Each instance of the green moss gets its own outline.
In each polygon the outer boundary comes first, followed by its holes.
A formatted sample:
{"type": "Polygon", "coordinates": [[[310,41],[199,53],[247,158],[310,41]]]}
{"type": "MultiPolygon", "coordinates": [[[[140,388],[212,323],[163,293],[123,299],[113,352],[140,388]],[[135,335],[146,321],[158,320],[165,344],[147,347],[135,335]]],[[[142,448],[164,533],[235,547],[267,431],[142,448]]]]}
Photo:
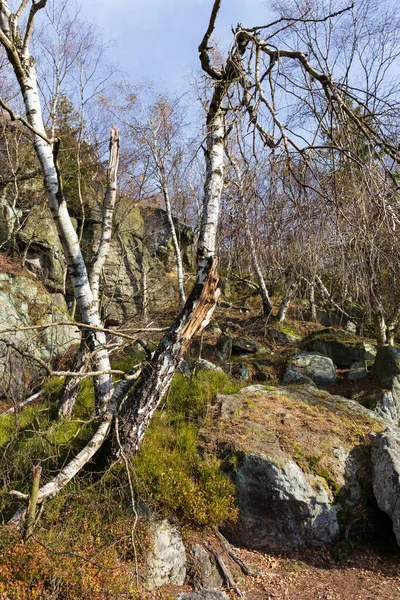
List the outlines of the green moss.
{"type": "Polygon", "coordinates": [[[323,478],[326,482],[329,488],[332,492],[335,498],[337,496],[340,490],[340,487],[333,478],[331,474],[325,469],[324,470],[320,470],[316,469],[315,474],[323,478]]]}

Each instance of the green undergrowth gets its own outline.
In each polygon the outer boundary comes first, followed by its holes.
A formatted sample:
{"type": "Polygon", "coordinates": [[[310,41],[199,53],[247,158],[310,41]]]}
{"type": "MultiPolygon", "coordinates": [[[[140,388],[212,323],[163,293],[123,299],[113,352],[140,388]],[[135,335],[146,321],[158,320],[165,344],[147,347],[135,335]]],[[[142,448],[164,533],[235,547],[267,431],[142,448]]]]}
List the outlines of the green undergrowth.
{"type": "Polygon", "coordinates": [[[243,386],[231,381],[224,373],[201,372],[193,378],[189,380],[180,375],[175,376],[169,393],[162,408],[154,416],[146,435],[140,451],[133,461],[137,491],[141,498],[163,512],[174,514],[182,521],[197,527],[201,526],[216,527],[236,514],[233,483],[221,472],[219,461],[214,457],[199,452],[199,430],[206,417],[206,409],[216,393],[233,393],[243,386]]]}
{"type": "MultiPolygon", "coordinates": [[[[130,593],[132,598],[138,598],[134,563],[137,556],[139,561],[149,545],[146,518],[142,516],[132,536],[132,528],[134,521],[133,503],[146,506],[151,513],[179,519],[182,524],[192,528],[214,528],[236,515],[234,487],[229,478],[222,473],[219,460],[199,450],[199,431],[207,416],[207,407],[216,393],[233,393],[244,385],[233,382],[223,373],[201,372],[189,380],[180,375],[176,375],[162,405],[153,417],[140,451],[130,463],[130,474],[133,485],[133,498],[125,463],[121,460],[110,467],[98,458],[84,469],[54,498],[46,504],[35,531],[34,538],[29,544],[23,544],[16,532],[0,525],[0,597],[24,599],[59,597],[67,600],[114,598],[130,593]]],[[[21,505],[21,501],[10,496],[10,489],[29,493],[32,465],[42,465],[42,483],[48,481],[83,448],[94,432],[97,424],[93,420],[93,386],[90,380],[83,381],[72,419],[58,423],[54,421],[63,380],[53,379],[46,384],[44,401],[27,408],[16,416],[0,418],[0,432],[2,443],[0,458],[0,521],[5,523],[21,505]]]]}
{"type": "MultiPolygon", "coordinates": [[[[234,383],[223,373],[202,372],[189,380],[178,374],[174,377],[171,387],[160,408],[154,415],[140,451],[131,462],[135,495],[157,512],[177,517],[183,522],[196,527],[216,527],[235,514],[234,488],[229,479],[222,474],[218,460],[199,451],[199,430],[206,417],[207,407],[216,393],[236,392],[243,384],[234,383]]],[[[93,385],[91,380],[83,380],[72,419],[59,422],[55,421],[58,398],[62,387],[62,379],[52,379],[45,385],[45,401],[23,410],[19,415],[0,418],[0,436],[2,451],[0,458],[0,519],[5,523],[19,505],[19,500],[13,501],[8,493],[13,489],[26,493],[30,490],[32,465],[42,465],[42,483],[48,481],[84,447],[95,431],[96,423],[93,419],[93,385]]],[[[115,489],[123,489],[123,512],[129,521],[127,508],[131,503],[128,480],[125,467],[121,462],[108,469],[102,480],[101,494],[97,491],[97,503],[91,500],[91,489],[95,489],[100,476],[97,464],[84,470],[67,487],[64,491],[46,505],[44,522],[59,523],[50,516],[60,510],[72,516],[64,521],[68,530],[83,521],[82,510],[90,522],[104,521],[103,510],[113,511],[122,498],[115,497],[115,489]],[[107,510],[103,498],[108,498],[107,510]],[[77,504],[72,500],[79,497],[77,504]],[[86,511],[91,504],[92,510],[86,511]]]]}

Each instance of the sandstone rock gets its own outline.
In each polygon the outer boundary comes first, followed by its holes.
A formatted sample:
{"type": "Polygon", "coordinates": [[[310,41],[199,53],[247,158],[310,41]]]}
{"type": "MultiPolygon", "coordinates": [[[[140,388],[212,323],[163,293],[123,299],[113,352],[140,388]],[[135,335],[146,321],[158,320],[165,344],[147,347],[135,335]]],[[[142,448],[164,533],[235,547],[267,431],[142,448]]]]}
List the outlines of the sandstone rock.
{"type": "Polygon", "coordinates": [[[292,366],[289,366],[284,375],[283,380],[283,385],[296,384],[310,384],[315,385],[311,378],[305,375],[298,370],[292,366]]]}
{"type": "Polygon", "coordinates": [[[215,352],[218,359],[222,362],[229,362],[231,357],[232,351],[232,338],[224,333],[220,335],[220,336],[215,347],[215,352]]]}
{"type": "Polygon", "coordinates": [[[290,344],[296,343],[301,341],[302,337],[288,327],[282,326],[269,327],[266,333],[267,337],[271,339],[276,343],[285,345],[290,344]]]}
{"type": "Polygon", "coordinates": [[[179,585],[183,585],[186,577],[186,557],[185,550],[179,528],[165,520],[160,521],[152,521],[149,526],[151,538],[151,548],[146,557],[146,577],[145,584],[146,588],[150,590],[168,583],[179,585]]]}
{"type": "Polygon", "coordinates": [[[393,530],[395,534],[398,545],[400,545],[400,504],[399,500],[400,494],[400,434],[399,430],[390,431],[389,429],[384,432],[376,435],[372,452],[372,477],[373,489],[379,508],[389,516],[393,523],[393,530]]]}
{"type": "Polygon", "coordinates": [[[214,559],[201,544],[194,544],[190,547],[190,551],[192,574],[192,582],[196,590],[197,589],[201,589],[220,588],[223,584],[223,580],[214,559]]]}
{"type": "Polygon", "coordinates": [[[394,377],[400,375],[400,347],[380,346],[378,349],[372,371],[374,376],[378,378],[381,384],[390,388],[392,385],[394,377]]]}
{"type": "Polygon", "coordinates": [[[211,362],[204,359],[200,359],[196,362],[195,367],[196,371],[212,371],[221,372],[222,374],[223,370],[220,367],[211,362]]]}
{"type": "Polygon", "coordinates": [[[207,324],[206,331],[210,333],[220,334],[222,333],[221,329],[218,324],[217,321],[213,320],[212,319],[208,325],[207,324]]]}
{"type": "Polygon", "coordinates": [[[11,397],[15,395],[19,398],[36,385],[43,375],[43,370],[35,360],[24,357],[14,350],[8,351],[6,342],[10,343],[24,351],[31,354],[52,365],[61,356],[72,346],[79,343],[80,335],[76,327],[72,325],[67,313],[67,306],[58,295],[55,302],[52,296],[35,280],[31,277],[22,275],[16,276],[5,273],[0,273],[0,341],[0,395],[5,394],[11,397]],[[39,325],[50,325],[45,330],[18,330],[18,327],[26,327],[39,325]],[[1,331],[16,327],[16,331],[5,333],[1,336],[1,331]],[[21,376],[15,377],[16,371],[21,376]],[[62,325],[52,326],[57,323],[62,325]]]}
{"type": "Polygon", "coordinates": [[[274,457],[259,453],[250,453],[245,455],[243,461],[237,470],[235,478],[240,515],[237,523],[231,524],[227,530],[230,540],[237,544],[267,549],[271,551],[282,551],[312,545],[328,545],[336,539],[339,533],[339,526],[337,518],[339,507],[333,504],[333,497],[321,477],[304,474],[293,461],[274,457]]]}
{"type": "MultiPolygon", "coordinates": [[[[102,290],[104,310],[102,315],[109,325],[118,324],[133,319],[142,308],[143,300],[143,278],[146,274],[147,302],[149,306],[159,306],[176,298],[176,289],[168,275],[169,271],[175,272],[175,258],[171,240],[170,229],[165,211],[159,208],[143,207],[128,207],[121,202],[117,207],[115,220],[119,234],[113,237],[104,270],[104,278],[102,282],[102,290]]],[[[17,237],[17,242],[21,251],[26,254],[26,265],[52,291],[62,291],[64,286],[65,261],[48,206],[39,206],[32,209],[17,237]]],[[[90,261],[97,249],[101,230],[102,216],[100,206],[94,206],[87,213],[83,229],[82,250],[86,260],[90,261]]],[[[195,254],[194,235],[190,228],[180,221],[174,219],[185,268],[193,268],[195,254]]]]}
{"type": "Polygon", "coordinates": [[[252,361],[250,365],[254,368],[253,379],[263,382],[272,381],[273,377],[266,366],[260,362],[252,361]]]}
{"type": "Polygon", "coordinates": [[[400,426],[400,376],[395,376],[393,379],[391,389],[383,392],[381,397],[374,409],[376,414],[383,419],[387,423],[390,425],[400,426]]]}
{"type": "Polygon", "coordinates": [[[285,382],[288,382],[288,378],[293,380],[297,375],[293,372],[295,371],[312,379],[316,383],[323,385],[334,385],[336,382],[336,369],[332,361],[329,357],[318,354],[310,353],[299,353],[290,359],[288,366],[289,374],[285,375],[286,379],[285,382]]]}

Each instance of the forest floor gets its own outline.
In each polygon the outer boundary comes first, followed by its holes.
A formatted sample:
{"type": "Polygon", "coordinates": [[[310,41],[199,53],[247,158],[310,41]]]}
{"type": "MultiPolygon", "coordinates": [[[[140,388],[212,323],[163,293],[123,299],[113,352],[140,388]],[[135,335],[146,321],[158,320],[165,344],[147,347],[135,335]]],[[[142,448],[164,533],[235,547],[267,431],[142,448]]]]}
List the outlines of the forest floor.
{"type": "MultiPolygon", "coordinates": [[[[247,600],[398,600],[400,596],[400,555],[396,553],[380,552],[369,547],[354,550],[346,557],[335,561],[329,549],[305,550],[289,555],[279,555],[241,549],[236,550],[241,559],[257,569],[265,571],[263,575],[256,577],[243,577],[237,581],[240,591],[244,593],[247,600]]],[[[178,589],[170,587],[155,591],[144,598],[158,600],[168,600],[178,589]]],[[[236,593],[224,590],[232,599],[238,597],[236,593]]]]}

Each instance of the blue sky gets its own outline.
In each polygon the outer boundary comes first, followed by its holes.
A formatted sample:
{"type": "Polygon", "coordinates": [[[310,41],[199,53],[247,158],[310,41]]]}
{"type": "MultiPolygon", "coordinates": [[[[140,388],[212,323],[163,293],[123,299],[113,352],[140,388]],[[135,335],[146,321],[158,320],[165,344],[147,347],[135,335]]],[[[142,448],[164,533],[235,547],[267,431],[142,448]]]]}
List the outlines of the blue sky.
{"type": "MultiPolygon", "coordinates": [[[[114,44],[109,53],[110,59],[124,70],[133,82],[138,83],[144,80],[157,82],[157,86],[176,94],[187,88],[186,82],[193,72],[199,66],[197,48],[206,28],[214,0],[83,0],[82,9],[85,19],[97,23],[106,40],[112,40],[114,44]]],[[[265,0],[223,0],[215,37],[221,41],[221,49],[227,48],[231,39],[231,25],[235,26],[239,22],[248,26],[268,22],[268,11],[265,0]]]]}

